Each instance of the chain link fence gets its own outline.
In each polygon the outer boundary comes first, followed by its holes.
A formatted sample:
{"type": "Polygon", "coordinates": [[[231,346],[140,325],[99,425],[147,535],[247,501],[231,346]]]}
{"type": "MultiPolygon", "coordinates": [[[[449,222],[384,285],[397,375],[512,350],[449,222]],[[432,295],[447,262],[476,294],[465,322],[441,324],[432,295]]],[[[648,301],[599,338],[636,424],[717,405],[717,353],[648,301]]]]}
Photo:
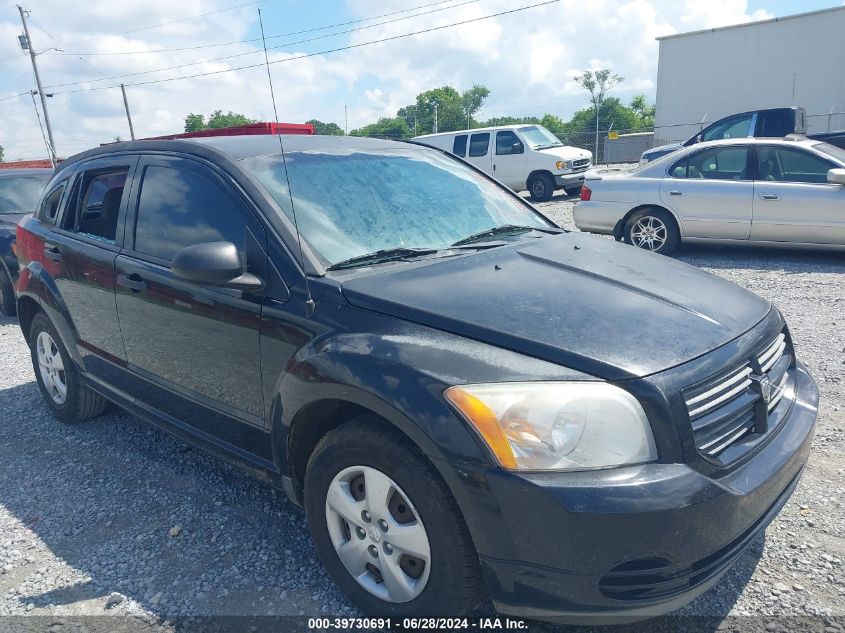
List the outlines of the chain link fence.
{"type": "Polygon", "coordinates": [[[593,153],[594,164],[606,164],[633,163],[638,162],[642,153],[654,146],[654,128],[641,128],[639,129],[613,130],[585,130],[561,134],[557,134],[558,139],[566,145],[586,149],[593,153]]]}

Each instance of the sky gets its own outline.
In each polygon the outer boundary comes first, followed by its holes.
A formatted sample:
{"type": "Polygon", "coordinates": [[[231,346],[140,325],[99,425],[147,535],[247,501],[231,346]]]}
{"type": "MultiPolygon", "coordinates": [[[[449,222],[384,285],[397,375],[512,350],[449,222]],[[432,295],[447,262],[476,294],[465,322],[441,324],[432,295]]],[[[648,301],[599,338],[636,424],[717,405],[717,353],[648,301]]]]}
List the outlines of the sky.
{"type": "MultiPolygon", "coordinates": [[[[654,100],[657,70],[658,36],[793,14],[843,4],[841,0],[506,0],[232,0],[92,0],[78,4],[60,0],[23,0],[44,85],[58,153],[64,157],[129,134],[119,83],[124,82],[137,138],[182,131],[186,114],[233,110],[258,120],[274,120],[261,42],[257,9],[261,8],[280,121],[301,122],[315,118],[353,129],[394,113],[423,90],[448,84],[462,90],[478,83],[490,87],[491,95],[477,118],[554,114],[565,119],[587,105],[586,94],[572,78],[584,69],[611,68],[626,79],[612,93],[625,101],[640,93],[654,100]],[[408,37],[396,37],[427,29],[437,29],[408,37]]],[[[46,151],[29,91],[35,87],[31,63],[16,41],[22,29],[17,6],[0,0],[0,142],[7,160],[45,157],[46,151]]]]}

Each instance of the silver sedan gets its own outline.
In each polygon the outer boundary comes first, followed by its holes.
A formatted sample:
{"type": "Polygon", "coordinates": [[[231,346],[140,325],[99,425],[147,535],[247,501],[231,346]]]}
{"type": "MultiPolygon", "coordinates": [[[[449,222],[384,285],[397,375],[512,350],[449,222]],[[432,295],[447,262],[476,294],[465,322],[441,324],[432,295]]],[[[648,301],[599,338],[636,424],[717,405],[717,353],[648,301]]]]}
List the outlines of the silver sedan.
{"type": "Polygon", "coordinates": [[[581,230],[609,234],[641,248],[665,254],[671,253],[681,241],[845,249],[845,149],[799,137],[780,139],[748,138],[702,143],[678,151],[628,173],[588,177],[574,212],[575,225],[581,230]]]}

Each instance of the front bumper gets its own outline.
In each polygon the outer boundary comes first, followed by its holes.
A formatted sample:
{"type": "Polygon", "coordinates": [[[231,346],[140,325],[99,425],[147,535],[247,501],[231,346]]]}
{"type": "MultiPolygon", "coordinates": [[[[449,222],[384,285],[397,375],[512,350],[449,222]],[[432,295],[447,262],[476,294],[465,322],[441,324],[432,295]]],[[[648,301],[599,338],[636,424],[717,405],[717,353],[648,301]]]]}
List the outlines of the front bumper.
{"type": "Polygon", "coordinates": [[[684,605],[714,585],[781,509],[796,486],[810,450],[817,412],[818,390],[812,378],[800,365],[796,373],[796,399],[788,419],[758,452],[722,476],[706,476],[687,464],[653,464],[592,472],[519,474],[502,471],[485,471],[488,512],[494,505],[502,509],[498,522],[471,520],[473,529],[484,529],[485,550],[478,553],[495,608],[508,615],[569,622],[617,622],[655,617],[684,605]]]}
{"type": "Polygon", "coordinates": [[[588,168],[581,171],[564,174],[554,175],[556,188],[561,188],[565,187],[568,188],[583,185],[588,168]]]}

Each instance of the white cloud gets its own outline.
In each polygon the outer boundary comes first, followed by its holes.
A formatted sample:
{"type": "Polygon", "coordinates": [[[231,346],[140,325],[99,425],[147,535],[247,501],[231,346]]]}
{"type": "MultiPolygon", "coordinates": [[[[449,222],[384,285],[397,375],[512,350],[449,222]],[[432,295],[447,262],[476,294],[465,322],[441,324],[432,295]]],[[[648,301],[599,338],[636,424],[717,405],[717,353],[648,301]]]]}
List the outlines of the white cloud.
{"type": "MultiPolygon", "coordinates": [[[[394,113],[424,89],[450,84],[462,89],[481,82],[493,92],[481,115],[553,113],[565,117],[586,104],[585,94],[571,78],[585,68],[611,67],[626,79],[614,93],[625,99],[642,92],[653,98],[657,61],[657,36],[769,17],[765,12],[748,13],[745,0],[622,0],[563,0],[559,3],[409,38],[316,57],[285,61],[302,53],[345,45],[343,38],[331,38],[283,51],[271,51],[272,66],[280,119],[294,122],[314,117],[344,124],[344,105],[348,105],[350,129],[394,113]]],[[[232,5],[230,0],[121,0],[95,0],[82,4],[33,4],[32,20],[56,37],[56,41],[34,26],[31,33],[38,49],[60,46],[72,51],[105,52],[147,51],[246,39],[255,32],[256,18],[254,6],[123,35],[102,36],[232,5]]],[[[144,54],[79,57],[46,53],[38,58],[46,86],[132,73],[248,51],[251,55],[163,72],[60,88],[49,104],[59,152],[66,156],[128,132],[119,89],[66,93],[75,88],[143,81],[211,71],[264,61],[254,43],[236,46],[144,54]]],[[[127,88],[137,135],[148,136],[180,131],[186,113],[229,109],[269,121],[273,112],[263,66],[231,73],[127,88]]],[[[45,152],[29,95],[0,103],[0,145],[5,146],[7,158],[44,156],[45,152]]],[[[349,43],[355,44],[504,11],[533,1],[483,0],[476,3],[353,33],[349,43]]],[[[0,12],[0,60],[18,56],[0,67],[0,99],[31,88],[34,82],[28,60],[16,46],[20,25],[16,9],[0,12]]],[[[417,0],[347,0],[353,19],[403,9],[417,4],[417,0]]],[[[330,11],[323,20],[291,13],[285,20],[291,26],[332,22],[330,11]]]]}

